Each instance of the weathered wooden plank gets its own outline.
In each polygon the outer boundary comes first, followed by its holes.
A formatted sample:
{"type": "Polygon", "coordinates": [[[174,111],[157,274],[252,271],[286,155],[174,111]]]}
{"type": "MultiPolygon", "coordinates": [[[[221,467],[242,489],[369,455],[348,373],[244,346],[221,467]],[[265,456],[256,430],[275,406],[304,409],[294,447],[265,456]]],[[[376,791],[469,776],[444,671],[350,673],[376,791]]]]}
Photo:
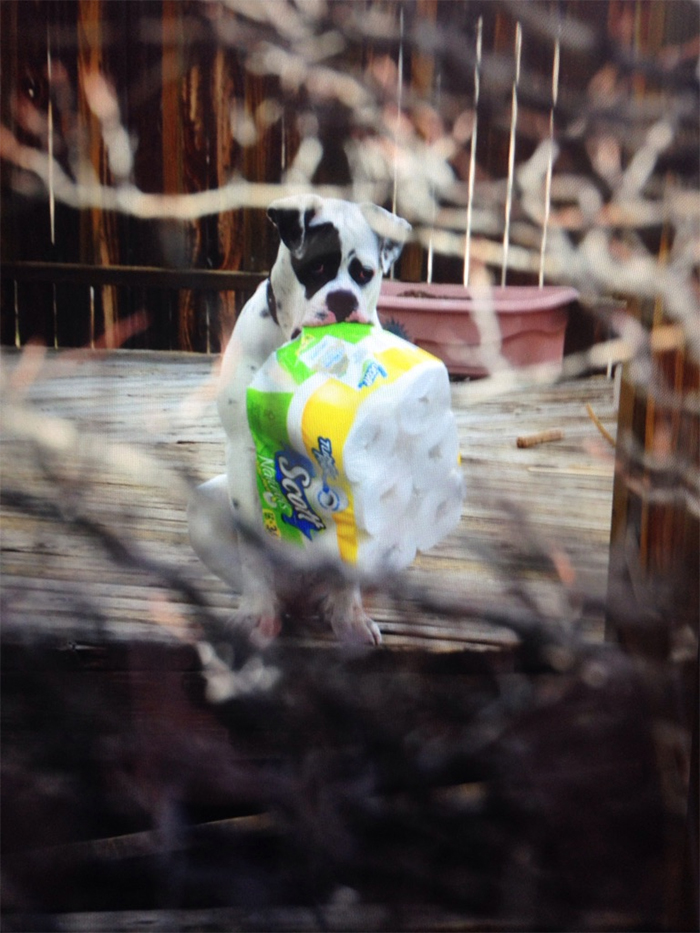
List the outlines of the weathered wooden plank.
{"type": "MultiPolygon", "coordinates": [[[[612,382],[603,378],[589,378],[470,405],[468,382],[451,385],[467,491],[460,527],[430,553],[419,556],[409,576],[448,579],[453,590],[486,605],[511,604],[515,587],[552,615],[568,616],[572,611],[553,560],[563,555],[573,574],[568,584],[593,600],[603,601],[606,588],[613,459],[585,410],[588,403],[613,431],[615,414],[612,382]],[[519,434],[560,426],[565,436],[560,442],[518,450],[519,434]]],[[[217,359],[181,353],[117,352],[100,355],[46,353],[43,364],[33,376],[27,359],[12,351],[3,354],[3,368],[9,383],[21,387],[29,402],[46,414],[68,419],[83,431],[120,445],[127,460],[131,450],[155,456],[164,465],[185,466],[191,474],[206,479],[223,469],[223,437],[214,403],[212,375],[217,359]]],[[[66,525],[6,508],[3,512],[2,570],[8,604],[37,626],[57,631],[70,618],[72,589],[80,591],[83,606],[97,606],[115,637],[146,633],[164,604],[185,620],[195,612],[177,592],[164,597],[165,584],[151,573],[115,564],[96,541],[66,525]]],[[[140,483],[132,476],[103,470],[97,475],[72,477],[71,492],[94,520],[110,528],[153,560],[175,568],[204,592],[212,611],[223,619],[235,610],[238,597],[200,565],[189,546],[183,500],[170,489],[140,483]]],[[[434,651],[469,642],[488,646],[513,642],[510,634],[474,620],[428,619],[419,607],[397,607],[377,593],[370,603],[390,647],[423,645],[434,651]]],[[[26,442],[5,442],[1,452],[4,489],[19,489],[40,497],[55,497],[55,488],[38,467],[26,442]]],[[[589,611],[583,620],[594,634],[601,631],[602,614],[589,611]]],[[[304,643],[326,643],[313,631],[304,643]]]]}
{"type": "MultiPolygon", "coordinates": [[[[346,906],[325,906],[322,911],[299,907],[272,907],[263,911],[249,911],[227,908],[212,908],[200,910],[179,910],[104,912],[91,912],[57,915],[52,918],[61,933],[135,933],[144,929],[167,931],[176,929],[182,933],[194,933],[203,929],[217,933],[258,930],[303,931],[343,930],[358,931],[391,929],[396,921],[396,910],[382,905],[350,904],[346,906]]],[[[441,909],[431,910],[422,906],[413,908],[407,905],[402,912],[401,930],[412,931],[432,930],[436,933],[475,933],[479,931],[515,931],[528,929],[528,925],[515,920],[503,921],[450,914],[441,909]]],[[[609,918],[615,929],[625,929],[632,926],[635,918],[617,916],[609,918]]]]}
{"type": "Polygon", "coordinates": [[[215,291],[230,290],[235,291],[254,290],[266,276],[263,272],[251,273],[227,268],[219,270],[197,268],[184,270],[144,266],[126,266],[117,264],[105,266],[75,263],[23,261],[21,262],[3,262],[3,273],[9,280],[55,283],[72,283],[86,286],[117,285],[133,288],[164,288],[173,289],[192,288],[215,291]]]}

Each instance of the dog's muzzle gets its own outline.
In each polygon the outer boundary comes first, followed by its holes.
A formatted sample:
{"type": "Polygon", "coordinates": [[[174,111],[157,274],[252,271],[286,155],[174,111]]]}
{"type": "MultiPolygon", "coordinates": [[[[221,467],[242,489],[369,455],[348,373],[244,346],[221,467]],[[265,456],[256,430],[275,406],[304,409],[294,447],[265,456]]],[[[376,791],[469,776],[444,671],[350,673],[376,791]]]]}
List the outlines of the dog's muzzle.
{"type": "Polygon", "coordinates": [[[368,315],[362,310],[355,294],[347,290],[338,290],[329,293],[326,297],[323,309],[316,312],[312,318],[304,321],[305,326],[319,326],[345,322],[370,323],[368,315]]]}
{"type": "Polygon", "coordinates": [[[351,318],[358,310],[358,302],[356,297],[352,292],[341,290],[329,293],[326,300],[326,305],[328,309],[334,316],[338,324],[351,318]]]}

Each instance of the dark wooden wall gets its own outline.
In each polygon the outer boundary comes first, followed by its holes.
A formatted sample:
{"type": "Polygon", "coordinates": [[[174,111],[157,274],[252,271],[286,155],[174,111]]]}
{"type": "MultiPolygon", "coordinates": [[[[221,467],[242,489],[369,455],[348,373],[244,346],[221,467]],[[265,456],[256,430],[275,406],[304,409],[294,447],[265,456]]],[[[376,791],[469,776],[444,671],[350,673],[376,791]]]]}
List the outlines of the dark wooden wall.
{"type": "MultiPolygon", "coordinates": [[[[33,2],[2,3],[3,58],[6,63],[3,97],[3,120],[24,143],[34,143],[27,115],[36,110],[45,120],[49,103],[48,53],[52,60],[52,90],[57,160],[70,171],[71,150],[83,145],[95,175],[104,185],[113,182],[98,121],[85,102],[84,75],[95,72],[106,75],[118,95],[122,121],[136,142],[132,182],[145,193],[181,194],[217,188],[235,171],[251,181],[278,181],[279,128],[261,133],[256,144],[243,149],[232,135],[229,102],[251,106],[265,95],[267,79],[245,73],[237,57],[211,40],[206,5],[187,2],[107,2],[96,0],[33,2]]],[[[268,266],[274,235],[256,211],[226,212],[192,221],[149,221],[101,210],[75,211],[56,202],[53,237],[47,200],[33,191],[20,191],[4,173],[3,260],[187,269],[265,270],[268,266]]],[[[133,287],[97,286],[91,295],[85,284],[5,281],[3,291],[3,344],[37,339],[53,346],[87,345],[108,331],[107,342],[117,346],[125,334],[114,333],[114,326],[147,309],[148,329],[126,345],[162,348],[204,349],[212,344],[205,331],[217,318],[230,319],[235,309],[233,292],[143,287],[136,276],[133,287]],[[13,313],[15,303],[22,309],[17,322],[13,313]]]]}
{"type": "MultiPolygon", "coordinates": [[[[346,185],[351,179],[342,144],[355,129],[346,108],[310,99],[305,87],[280,86],[279,78],[251,70],[249,57],[261,35],[254,20],[231,38],[232,16],[224,4],[175,0],[5,0],[0,5],[3,62],[2,121],[19,143],[47,150],[49,102],[53,121],[53,155],[63,170],[74,173],[76,153],[82,151],[95,177],[107,185],[114,182],[98,121],[88,105],[84,86],[91,75],[103,74],[117,95],[122,122],[135,143],[131,182],[146,193],[185,194],[215,189],[236,175],[250,182],[278,183],[298,150],[304,118],[315,119],[325,154],[312,180],[317,184],[346,185]],[[260,104],[274,100],[282,115],[265,122],[260,104]]],[[[261,208],[224,211],[192,221],[148,220],[97,209],[78,211],[56,200],[52,213],[42,184],[2,161],[2,344],[20,345],[34,339],[53,347],[95,345],[216,350],[254,283],[250,278],[224,289],[183,279],[178,288],[155,287],[153,278],[121,275],[90,284],[79,270],[53,278],[13,267],[27,261],[132,269],[267,271],[275,254],[276,237],[261,208]]],[[[404,99],[420,135],[428,138],[436,115],[443,131],[473,105],[473,51],[477,20],[483,18],[483,48],[493,68],[482,79],[477,154],[477,180],[504,179],[507,173],[514,40],[517,18],[535,6],[473,0],[335,0],[332,8],[383,14],[396,24],[403,15],[407,35],[419,23],[428,39],[435,29],[441,41],[403,49],[404,99]]],[[[577,22],[592,23],[604,38],[653,54],[687,15],[687,2],[667,4],[660,0],[567,0],[542,5],[560,15],[564,29],[577,22]]],[[[517,160],[525,160],[547,133],[551,103],[552,41],[531,29],[523,44],[522,70],[529,76],[519,108],[517,160]]],[[[562,45],[561,74],[562,124],[571,117],[571,99],[603,69],[608,51],[603,40],[594,56],[562,45]]],[[[378,36],[349,42],[345,52],[348,70],[399,57],[396,41],[378,36]]],[[[428,260],[423,246],[409,245],[397,273],[408,281],[425,280],[428,260]]],[[[462,281],[462,258],[435,253],[431,272],[436,281],[462,281]]],[[[470,169],[467,144],[452,160],[455,177],[465,183],[470,169]]],[[[557,164],[562,170],[581,171],[580,153],[564,148],[557,164]]],[[[635,75],[628,90],[644,94],[645,77],[635,75]]],[[[508,279],[513,284],[526,280],[517,272],[508,279]]]]}

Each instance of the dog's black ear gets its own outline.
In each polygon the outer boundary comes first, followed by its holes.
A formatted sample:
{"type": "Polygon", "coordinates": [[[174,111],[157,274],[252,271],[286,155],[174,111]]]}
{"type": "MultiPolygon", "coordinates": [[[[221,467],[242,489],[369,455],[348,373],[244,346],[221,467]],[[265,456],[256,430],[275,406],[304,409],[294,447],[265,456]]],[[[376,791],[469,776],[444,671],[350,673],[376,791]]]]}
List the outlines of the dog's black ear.
{"type": "Polygon", "coordinates": [[[372,203],[363,203],[360,207],[365,218],[379,240],[379,258],[383,273],[388,274],[393,264],[399,257],[405,244],[409,238],[412,228],[410,223],[396,215],[372,203]]]}
{"type": "Polygon", "coordinates": [[[281,240],[294,256],[298,256],[302,252],[307,230],[312,220],[321,205],[321,199],[314,195],[302,195],[279,199],[271,203],[267,211],[268,218],[277,226],[281,240]]]}

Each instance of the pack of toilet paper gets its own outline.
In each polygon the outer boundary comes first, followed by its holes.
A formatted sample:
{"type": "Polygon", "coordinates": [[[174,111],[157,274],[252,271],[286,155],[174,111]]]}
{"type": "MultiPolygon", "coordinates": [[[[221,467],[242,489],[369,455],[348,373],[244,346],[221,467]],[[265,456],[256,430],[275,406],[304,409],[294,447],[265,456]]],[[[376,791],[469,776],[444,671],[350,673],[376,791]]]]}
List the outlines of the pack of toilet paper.
{"type": "Polygon", "coordinates": [[[396,570],[409,566],[418,551],[430,549],[456,527],[460,517],[463,492],[456,425],[451,409],[448,373],[441,360],[376,325],[342,324],[304,328],[300,336],[274,352],[256,375],[247,392],[248,421],[256,449],[257,482],[265,528],[276,537],[372,571],[383,565],[396,570]]]}

